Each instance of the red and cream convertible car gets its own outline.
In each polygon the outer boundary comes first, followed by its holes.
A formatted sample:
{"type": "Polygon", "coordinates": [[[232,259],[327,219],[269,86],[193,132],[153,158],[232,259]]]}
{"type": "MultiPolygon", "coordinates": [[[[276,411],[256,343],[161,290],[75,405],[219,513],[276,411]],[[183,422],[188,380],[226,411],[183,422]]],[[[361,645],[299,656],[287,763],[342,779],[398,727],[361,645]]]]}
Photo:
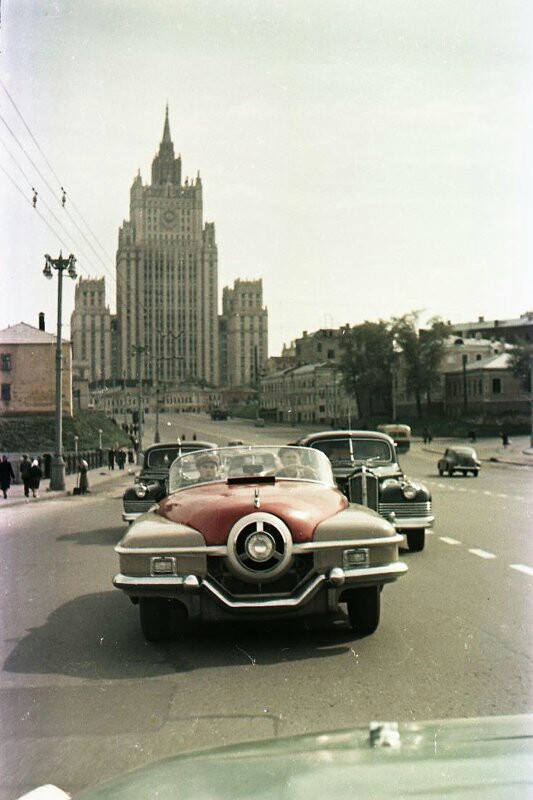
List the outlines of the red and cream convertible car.
{"type": "Polygon", "coordinates": [[[121,569],[112,582],[140,606],[140,620],[144,637],[151,642],[168,638],[185,611],[190,619],[221,620],[238,618],[267,619],[309,615],[336,615],[342,602],[346,604],[349,622],[358,636],[373,634],[379,623],[381,589],[407,571],[407,566],[399,560],[398,550],[403,538],[390,523],[373,510],[349,501],[336,486],[329,460],[322,452],[309,448],[282,446],[237,446],[184,455],[173,462],[169,474],[169,496],[135,520],[116,548],[121,569]]]}

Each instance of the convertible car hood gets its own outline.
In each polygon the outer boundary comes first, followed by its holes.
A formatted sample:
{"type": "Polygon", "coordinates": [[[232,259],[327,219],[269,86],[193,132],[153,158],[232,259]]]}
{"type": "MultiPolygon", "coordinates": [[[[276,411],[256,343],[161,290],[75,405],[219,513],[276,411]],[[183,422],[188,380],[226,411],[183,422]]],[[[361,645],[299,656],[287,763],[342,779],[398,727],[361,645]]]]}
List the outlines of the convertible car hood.
{"type": "Polygon", "coordinates": [[[273,514],[285,521],[297,543],[311,541],[316,525],[347,507],[348,502],[342,493],[335,488],[309,482],[284,481],[273,484],[261,484],[255,483],[232,485],[224,483],[203,485],[175,492],[160,503],[158,513],[174,522],[183,524],[202,533],[208,545],[224,545],[233,524],[244,515],[259,511],[273,514]],[[259,506],[254,505],[257,490],[259,506]]]}
{"type": "Polygon", "coordinates": [[[517,800],[531,796],[533,716],[518,716],[399,724],[396,736],[382,736],[386,726],[371,733],[368,729],[357,729],[252,743],[166,759],[120,777],[96,789],[83,792],[76,800],[174,800],[178,797],[184,800],[259,800],[263,798],[283,798],[287,800],[355,800],[389,800],[393,798],[473,800],[517,800]]]}

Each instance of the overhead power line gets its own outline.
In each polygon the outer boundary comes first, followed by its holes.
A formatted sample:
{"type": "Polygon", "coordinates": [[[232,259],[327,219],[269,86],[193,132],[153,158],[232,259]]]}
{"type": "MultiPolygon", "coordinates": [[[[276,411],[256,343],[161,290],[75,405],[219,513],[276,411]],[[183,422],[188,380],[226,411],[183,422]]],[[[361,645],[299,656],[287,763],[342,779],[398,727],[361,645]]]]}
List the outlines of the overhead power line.
{"type": "MultiPolygon", "coordinates": [[[[28,154],[4,118],[0,116],[2,121],[46,184],[59,203],[64,207],[67,195],[64,185],[46,155],[27,123],[24,117],[7,88],[4,82],[0,78],[0,83],[13,107],[56,181],[61,191],[61,200],[57,195],[28,154]]],[[[96,235],[91,228],[69,194],[67,199],[100,249],[105,258],[112,262],[113,258],[108,254],[96,235]]],[[[94,249],[93,245],[86,239],[87,242],[104,265],[104,268],[107,269],[101,257],[94,249]]],[[[109,273],[113,280],[115,276],[109,273]]]]}

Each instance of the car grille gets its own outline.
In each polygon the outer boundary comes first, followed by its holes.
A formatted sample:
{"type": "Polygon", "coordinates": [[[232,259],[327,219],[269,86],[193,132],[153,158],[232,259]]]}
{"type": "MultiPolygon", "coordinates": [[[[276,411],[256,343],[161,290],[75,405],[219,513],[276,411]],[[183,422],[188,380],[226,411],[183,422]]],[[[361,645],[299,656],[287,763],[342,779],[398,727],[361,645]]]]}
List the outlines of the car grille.
{"type": "Polygon", "coordinates": [[[147,500],[146,499],[130,500],[124,501],[124,513],[143,513],[151,508],[154,504],[154,500],[155,499],[151,498],[147,500]]]}
{"type": "Polygon", "coordinates": [[[431,501],[424,502],[385,503],[379,503],[379,514],[387,518],[393,512],[397,519],[408,518],[425,517],[431,515],[431,501]]]}
{"type": "Polygon", "coordinates": [[[369,471],[365,470],[353,476],[349,481],[349,485],[348,496],[351,502],[365,505],[372,509],[377,510],[378,506],[378,502],[379,482],[377,476],[369,471]],[[366,501],[365,498],[365,482],[366,484],[366,501]]]}
{"type": "Polygon", "coordinates": [[[274,582],[252,584],[241,580],[229,571],[221,558],[213,556],[207,556],[207,567],[209,577],[215,581],[229,594],[236,597],[244,598],[248,597],[289,596],[304,581],[309,577],[314,567],[313,554],[302,554],[294,557],[293,562],[289,570],[274,582]]]}

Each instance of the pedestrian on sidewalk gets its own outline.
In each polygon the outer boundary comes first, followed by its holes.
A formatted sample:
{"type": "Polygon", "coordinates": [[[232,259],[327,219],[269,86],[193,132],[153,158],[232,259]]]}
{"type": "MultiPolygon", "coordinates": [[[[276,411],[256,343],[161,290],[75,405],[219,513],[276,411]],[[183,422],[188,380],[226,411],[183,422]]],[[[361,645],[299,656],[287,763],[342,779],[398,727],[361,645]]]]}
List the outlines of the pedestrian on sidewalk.
{"type": "Polygon", "coordinates": [[[33,497],[38,497],[37,492],[40,486],[40,480],[42,479],[43,475],[41,468],[37,459],[33,459],[29,472],[29,488],[31,489],[33,497]]]}
{"type": "Polygon", "coordinates": [[[79,463],[79,484],[80,494],[85,494],[89,492],[88,474],[88,470],[89,466],[87,461],[82,458],[79,463]]]}
{"type": "Polygon", "coordinates": [[[0,488],[3,493],[4,500],[7,498],[7,492],[11,486],[11,481],[15,479],[13,468],[6,455],[3,455],[0,464],[0,488]]]}
{"type": "Polygon", "coordinates": [[[23,454],[22,458],[19,464],[19,471],[24,487],[24,493],[25,497],[29,497],[30,489],[29,482],[30,484],[30,479],[29,472],[31,467],[31,463],[27,455],[28,454],[23,454]]]}
{"type": "Polygon", "coordinates": [[[109,448],[108,451],[108,469],[113,470],[114,470],[115,466],[115,452],[113,448],[109,448]]]}

